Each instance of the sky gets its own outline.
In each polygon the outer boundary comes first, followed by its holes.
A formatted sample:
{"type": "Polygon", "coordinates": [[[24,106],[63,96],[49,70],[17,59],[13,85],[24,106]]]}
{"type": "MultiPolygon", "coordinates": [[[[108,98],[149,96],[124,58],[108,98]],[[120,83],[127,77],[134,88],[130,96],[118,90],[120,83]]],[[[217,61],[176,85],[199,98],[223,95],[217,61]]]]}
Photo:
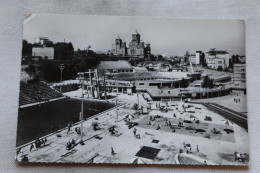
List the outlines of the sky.
{"type": "Polygon", "coordinates": [[[73,15],[32,15],[24,20],[23,37],[25,39],[31,43],[40,36],[47,37],[54,42],[72,42],[75,50],[79,48],[82,49],[87,48],[90,44],[93,51],[106,51],[111,49],[114,42],[118,36],[128,44],[131,40],[131,35],[137,32],[141,35],[141,40],[147,43],[148,41],[151,45],[151,50],[152,54],[163,54],[183,56],[187,50],[190,53],[194,53],[198,50],[206,52],[213,48],[220,50],[226,50],[232,55],[234,54],[245,55],[245,30],[243,20],[200,19],[184,19],[162,18],[136,17],[95,16],[73,15]]]}

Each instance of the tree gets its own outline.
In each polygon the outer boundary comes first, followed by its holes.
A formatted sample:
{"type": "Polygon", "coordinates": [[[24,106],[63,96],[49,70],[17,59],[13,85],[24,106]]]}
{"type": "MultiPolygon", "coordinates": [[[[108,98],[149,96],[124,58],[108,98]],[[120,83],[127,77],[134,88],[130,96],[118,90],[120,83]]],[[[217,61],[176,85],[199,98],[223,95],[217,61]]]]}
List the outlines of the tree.
{"type": "Polygon", "coordinates": [[[205,76],[202,83],[201,87],[204,88],[213,88],[214,87],[214,83],[212,78],[211,80],[208,76],[205,76]]]}
{"type": "Polygon", "coordinates": [[[157,60],[156,59],[156,56],[153,54],[150,55],[150,60],[153,61],[157,60]]]}
{"type": "Polygon", "coordinates": [[[34,84],[39,84],[40,80],[39,76],[37,75],[35,76],[31,79],[28,80],[27,83],[34,84]]]}
{"type": "Polygon", "coordinates": [[[202,66],[206,67],[207,65],[205,58],[205,53],[203,51],[200,57],[200,62],[202,65],[202,66]]]}
{"type": "Polygon", "coordinates": [[[229,68],[233,68],[233,55],[231,59],[229,59],[229,68]]]}
{"type": "Polygon", "coordinates": [[[182,88],[186,88],[190,85],[189,84],[188,80],[187,80],[183,78],[182,78],[180,82],[180,87],[182,88]]]}
{"type": "Polygon", "coordinates": [[[74,56],[74,50],[73,46],[71,42],[67,43],[59,42],[57,43],[55,43],[54,46],[54,59],[65,60],[72,56],[74,56]]]}
{"type": "Polygon", "coordinates": [[[229,69],[227,68],[224,69],[225,72],[229,72],[229,69]]]}
{"type": "Polygon", "coordinates": [[[162,55],[158,55],[158,60],[164,60],[164,57],[162,55]]]}
{"type": "Polygon", "coordinates": [[[223,71],[223,67],[222,66],[218,66],[217,70],[219,71],[223,71]]]}
{"type": "Polygon", "coordinates": [[[138,110],[138,104],[135,103],[133,106],[134,109],[137,110],[138,110]]]}
{"type": "Polygon", "coordinates": [[[27,40],[23,40],[22,51],[22,56],[31,56],[32,54],[32,44],[28,43],[28,41],[27,40]]]}

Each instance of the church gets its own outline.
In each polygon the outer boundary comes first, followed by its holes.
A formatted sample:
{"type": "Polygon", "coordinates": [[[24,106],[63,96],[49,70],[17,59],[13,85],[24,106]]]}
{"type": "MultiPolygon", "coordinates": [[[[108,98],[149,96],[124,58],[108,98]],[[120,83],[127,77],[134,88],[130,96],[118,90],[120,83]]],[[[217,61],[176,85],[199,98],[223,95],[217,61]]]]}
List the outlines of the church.
{"type": "Polygon", "coordinates": [[[145,58],[149,58],[151,53],[150,43],[145,44],[144,42],[141,42],[141,36],[136,30],[136,34],[132,34],[132,39],[129,43],[127,48],[126,42],[123,42],[121,38],[118,37],[115,41],[115,44],[112,45],[111,55],[116,56],[121,56],[134,57],[145,58]]]}

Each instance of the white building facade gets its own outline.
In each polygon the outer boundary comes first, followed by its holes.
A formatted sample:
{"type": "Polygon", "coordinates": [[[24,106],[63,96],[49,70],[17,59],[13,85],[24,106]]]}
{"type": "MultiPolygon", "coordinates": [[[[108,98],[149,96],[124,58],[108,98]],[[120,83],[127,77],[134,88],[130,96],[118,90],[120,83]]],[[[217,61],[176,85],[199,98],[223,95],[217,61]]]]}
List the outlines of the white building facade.
{"type": "Polygon", "coordinates": [[[33,47],[32,50],[32,56],[35,57],[41,57],[43,59],[52,59],[50,60],[54,59],[54,48],[52,47],[33,47]]]}
{"type": "Polygon", "coordinates": [[[229,62],[230,56],[228,52],[224,51],[218,51],[214,49],[210,50],[210,51],[206,53],[206,62],[208,67],[212,69],[218,69],[220,68],[225,69],[229,67],[229,62]]]}

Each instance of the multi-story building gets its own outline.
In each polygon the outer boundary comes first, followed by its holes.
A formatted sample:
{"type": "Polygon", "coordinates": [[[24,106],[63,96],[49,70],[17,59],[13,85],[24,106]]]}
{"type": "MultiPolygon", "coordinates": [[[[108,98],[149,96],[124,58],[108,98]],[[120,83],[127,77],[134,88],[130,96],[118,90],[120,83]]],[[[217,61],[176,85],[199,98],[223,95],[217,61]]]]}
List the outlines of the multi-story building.
{"type": "Polygon", "coordinates": [[[196,65],[200,64],[200,57],[199,53],[195,53],[197,54],[191,54],[190,57],[190,62],[195,65],[196,65]]]}
{"type": "Polygon", "coordinates": [[[231,60],[231,61],[233,64],[238,63],[245,63],[246,61],[246,57],[243,55],[232,55],[231,60]]]}
{"type": "Polygon", "coordinates": [[[228,52],[224,51],[220,51],[213,49],[210,50],[210,51],[206,53],[206,62],[208,67],[214,69],[218,69],[220,68],[225,69],[229,67],[229,61],[230,57],[228,52]]]}
{"type": "Polygon", "coordinates": [[[54,59],[54,47],[33,47],[32,50],[32,56],[38,58],[36,57],[41,57],[43,59],[54,59]]]}
{"type": "Polygon", "coordinates": [[[46,37],[40,37],[37,39],[35,39],[35,42],[33,47],[32,48],[32,56],[35,58],[39,58],[39,57],[43,59],[54,59],[54,51],[53,42],[51,41],[46,37]]]}
{"type": "Polygon", "coordinates": [[[50,38],[46,37],[40,37],[34,40],[36,42],[33,44],[40,45],[46,45],[53,44],[53,42],[48,39],[50,38]]]}
{"type": "Polygon", "coordinates": [[[242,63],[237,63],[233,65],[233,81],[236,83],[245,83],[246,81],[246,67],[245,63],[241,64],[242,63]]]}
{"type": "Polygon", "coordinates": [[[141,42],[141,35],[137,32],[134,34],[132,34],[132,39],[129,43],[128,47],[126,46],[126,42],[122,41],[122,39],[118,37],[115,41],[115,44],[112,45],[111,54],[112,55],[122,56],[137,57],[143,58],[144,57],[149,57],[151,53],[151,48],[149,43],[145,44],[144,42],[141,42]]]}
{"type": "Polygon", "coordinates": [[[133,68],[129,62],[124,60],[121,60],[117,61],[100,61],[99,66],[98,64],[98,69],[103,69],[107,71],[107,72],[114,73],[121,73],[134,72],[133,68]]]}
{"type": "Polygon", "coordinates": [[[115,44],[112,45],[112,48],[111,53],[114,55],[119,55],[124,56],[128,53],[127,52],[126,42],[123,42],[121,38],[118,37],[115,41],[115,44]]]}

